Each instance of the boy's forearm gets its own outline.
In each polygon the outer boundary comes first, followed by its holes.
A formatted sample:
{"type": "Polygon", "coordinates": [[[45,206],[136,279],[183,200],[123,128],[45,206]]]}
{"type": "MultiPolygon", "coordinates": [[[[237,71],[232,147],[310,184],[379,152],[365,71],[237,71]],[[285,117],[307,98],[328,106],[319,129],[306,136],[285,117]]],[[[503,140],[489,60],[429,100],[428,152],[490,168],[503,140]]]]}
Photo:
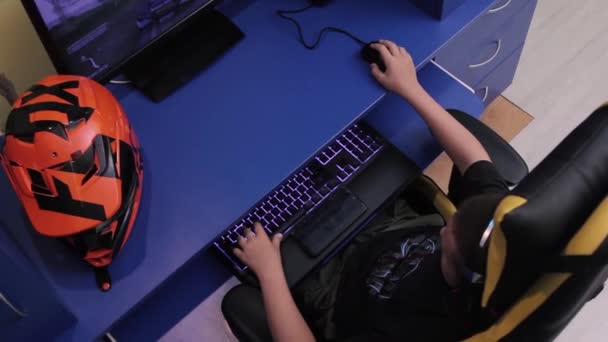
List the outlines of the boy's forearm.
{"type": "Polygon", "coordinates": [[[489,156],[479,141],[474,136],[427,93],[421,85],[415,89],[410,91],[406,94],[399,94],[416,109],[433,133],[436,138],[462,174],[474,163],[481,160],[490,160],[489,156]]]}
{"type": "Polygon", "coordinates": [[[284,274],[281,269],[281,272],[276,272],[261,276],[259,279],[263,295],[264,304],[271,332],[275,342],[306,342],[315,341],[314,336],[298,309],[289,290],[284,274]]]}

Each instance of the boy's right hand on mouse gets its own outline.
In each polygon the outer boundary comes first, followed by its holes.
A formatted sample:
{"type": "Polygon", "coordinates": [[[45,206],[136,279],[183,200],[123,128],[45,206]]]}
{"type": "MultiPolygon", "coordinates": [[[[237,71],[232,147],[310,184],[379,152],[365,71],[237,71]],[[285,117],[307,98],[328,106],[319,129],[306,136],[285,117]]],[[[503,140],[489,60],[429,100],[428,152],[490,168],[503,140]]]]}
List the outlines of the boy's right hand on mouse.
{"type": "Polygon", "coordinates": [[[386,40],[380,40],[370,46],[379,52],[386,66],[386,71],[382,72],[376,64],[371,64],[371,73],[378,82],[388,90],[400,95],[409,100],[416,96],[421,87],[417,79],[416,70],[411,56],[403,47],[397,46],[394,42],[386,40]]]}

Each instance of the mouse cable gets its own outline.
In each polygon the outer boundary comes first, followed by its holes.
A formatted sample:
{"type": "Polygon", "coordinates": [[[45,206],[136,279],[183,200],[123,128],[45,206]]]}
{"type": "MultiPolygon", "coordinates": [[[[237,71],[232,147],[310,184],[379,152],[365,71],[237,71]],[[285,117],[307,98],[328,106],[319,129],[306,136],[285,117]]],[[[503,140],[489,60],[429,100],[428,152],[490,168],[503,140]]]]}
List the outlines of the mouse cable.
{"type": "Polygon", "coordinates": [[[320,44],[322,39],[326,33],[330,32],[343,34],[347,36],[356,42],[362,45],[366,45],[366,42],[347,31],[343,29],[335,27],[326,27],[321,30],[317,36],[316,40],[312,44],[308,44],[304,38],[301,26],[299,22],[294,18],[287,14],[293,14],[300,13],[306,11],[316,6],[310,5],[308,6],[294,10],[277,10],[276,13],[282,18],[291,22],[296,26],[300,43],[306,48],[310,50],[316,49],[320,44]]]}

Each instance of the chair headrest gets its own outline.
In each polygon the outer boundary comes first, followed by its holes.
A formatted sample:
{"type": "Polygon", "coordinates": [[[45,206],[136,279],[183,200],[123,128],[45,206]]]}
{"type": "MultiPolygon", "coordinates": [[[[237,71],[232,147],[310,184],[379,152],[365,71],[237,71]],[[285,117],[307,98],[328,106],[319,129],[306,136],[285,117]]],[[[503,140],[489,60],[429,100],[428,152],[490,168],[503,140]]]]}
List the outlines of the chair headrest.
{"type": "Polygon", "coordinates": [[[488,253],[487,280],[484,292],[484,303],[499,312],[509,307],[543,272],[544,265],[553,257],[557,257],[566,245],[608,193],[608,104],[598,109],[561,142],[503,201],[497,210],[495,217],[497,225],[492,235],[488,253]]]}
{"type": "Polygon", "coordinates": [[[519,233],[523,239],[535,238],[538,247],[552,249],[561,249],[581,226],[595,208],[607,194],[608,188],[608,105],[595,111],[557,146],[519,185],[512,193],[527,199],[526,205],[510,215],[506,223],[514,228],[510,233],[514,238],[519,233]],[[514,227],[529,227],[529,229],[523,230],[514,227]]]}

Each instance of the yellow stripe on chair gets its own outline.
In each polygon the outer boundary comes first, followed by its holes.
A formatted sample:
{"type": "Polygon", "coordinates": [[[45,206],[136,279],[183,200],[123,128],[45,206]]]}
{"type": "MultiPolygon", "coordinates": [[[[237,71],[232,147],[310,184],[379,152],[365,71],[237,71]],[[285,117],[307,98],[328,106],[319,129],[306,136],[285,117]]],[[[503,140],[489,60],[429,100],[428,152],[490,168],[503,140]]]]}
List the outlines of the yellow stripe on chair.
{"type": "Polygon", "coordinates": [[[486,307],[490,297],[497,285],[504,267],[506,257],[507,243],[502,228],[502,222],[506,214],[523,205],[528,201],[524,198],[513,195],[509,195],[501,201],[496,210],[494,216],[495,226],[492,232],[489,245],[488,252],[486,272],[486,277],[482,299],[482,307],[486,307]]]}
{"type": "Polygon", "coordinates": [[[446,221],[454,216],[457,210],[455,206],[434,181],[426,176],[421,176],[418,180],[419,184],[416,185],[417,189],[422,192],[425,197],[431,200],[434,207],[439,213],[446,221]]]}
{"type": "Polygon", "coordinates": [[[453,217],[456,214],[457,210],[453,203],[449,199],[442,191],[438,191],[438,193],[434,196],[433,200],[433,204],[435,208],[439,211],[440,215],[446,220],[453,217]]]}
{"type": "Polygon", "coordinates": [[[553,293],[559,287],[572,275],[568,273],[553,273],[542,276],[524,295],[521,299],[504,314],[498,322],[485,331],[473,336],[465,341],[470,342],[493,342],[498,341],[507,335],[533,312],[545,302],[553,293]]]}
{"type": "MultiPolygon", "coordinates": [[[[571,273],[550,273],[542,276],[524,295],[518,302],[514,305],[500,318],[498,322],[485,331],[477,334],[466,340],[468,342],[484,342],[497,341],[506,336],[537,309],[566,281],[570,278],[571,273]]],[[[562,253],[565,255],[590,255],[594,253],[608,236],[608,198],[605,198],[570,241],[562,253]]],[[[496,234],[496,228],[492,235],[496,234]]]]}
{"type": "Polygon", "coordinates": [[[563,253],[565,255],[589,255],[594,253],[608,236],[608,198],[605,198],[587,220],[582,228],[575,234],[566,247],[563,253]]]}

